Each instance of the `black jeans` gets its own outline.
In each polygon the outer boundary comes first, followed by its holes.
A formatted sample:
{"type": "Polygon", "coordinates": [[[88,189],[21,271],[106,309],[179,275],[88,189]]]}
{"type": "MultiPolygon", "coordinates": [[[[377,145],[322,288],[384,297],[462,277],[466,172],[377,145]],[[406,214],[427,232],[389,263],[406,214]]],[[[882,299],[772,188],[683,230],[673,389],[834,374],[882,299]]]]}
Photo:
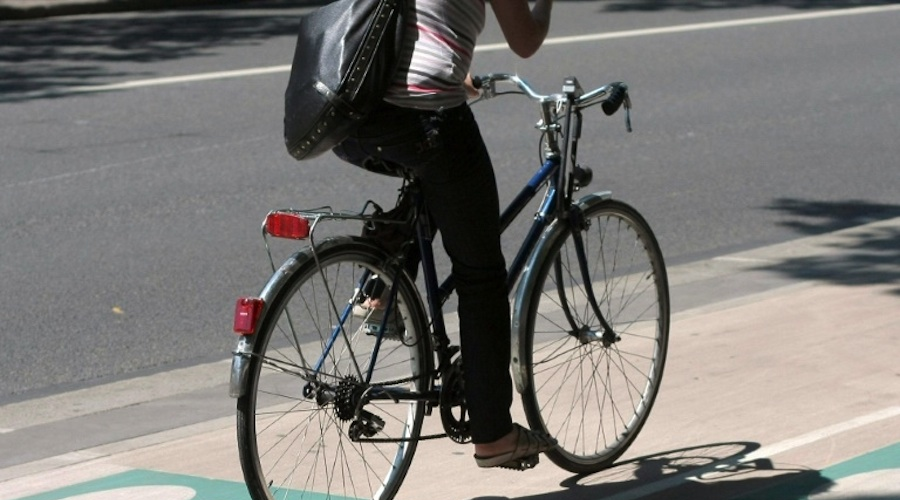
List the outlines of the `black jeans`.
{"type": "Polygon", "coordinates": [[[458,311],[466,396],[474,443],[488,443],[500,438],[512,429],[510,410],[512,399],[512,384],[509,372],[510,354],[510,310],[506,287],[507,269],[500,242],[499,201],[493,167],[475,119],[467,105],[440,111],[427,111],[402,108],[385,103],[348,139],[333,150],[339,157],[360,167],[373,160],[385,160],[410,169],[419,180],[428,210],[442,236],[443,245],[451,261],[458,298],[458,311]]]}

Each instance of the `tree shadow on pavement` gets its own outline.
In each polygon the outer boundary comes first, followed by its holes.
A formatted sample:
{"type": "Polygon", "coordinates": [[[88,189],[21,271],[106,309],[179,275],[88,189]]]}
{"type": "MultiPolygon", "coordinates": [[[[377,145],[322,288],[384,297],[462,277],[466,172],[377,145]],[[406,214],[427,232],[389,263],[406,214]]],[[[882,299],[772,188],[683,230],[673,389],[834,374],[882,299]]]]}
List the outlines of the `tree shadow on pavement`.
{"type": "MultiPolygon", "coordinates": [[[[832,483],[818,471],[804,468],[777,468],[768,458],[751,458],[747,455],[760,448],[759,444],[746,442],[709,444],[665,452],[627,460],[598,473],[572,477],[561,484],[562,490],[516,498],[516,500],[593,500],[603,498],[615,498],[619,495],[644,499],[713,499],[734,498],[790,482],[799,494],[798,500],[813,492],[828,488],[832,483]]],[[[502,500],[495,497],[482,497],[475,500],[502,500]]]]}
{"type": "MultiPolygon", "coordinates": [[[[781,273],[794,278],[807,280],[812,279],[847,285],[867,285],[880,284],[897,285],[893,292],[900,295],[900,224],[872,224],[856,229],[844,237],[838,236],[829,240],[823,253],[819,255],[788,257],[776,263],[764,266],[759,269],[781,273]]],[[[881,204],[858,200],[838,202],[810,201],[785,198],[776,200],[767,208],[785,214],[781,224],[801,234],[814,235],[829,233],[878,221],[884,221],[900,217],[900,205],[881,204]]]]}
{"type": "MultiPolygon", "coordinates": [[[[174,75],[150,73],[154,68],[149,64],[192,57],[214,55],[226,46],[259,44],[274,37],[292,37],[296,34],[299,11],[305,5],[296,5],[288,10],[282,9],[273,11],[242,9],[189,10],[155,15],[69,17],[27,22],[0,24],[3,42],[0,49],[0,102],[27,100],[42,92],[52,96],[55,89],[62,96],[69,87],[106,84],[123,79],[146,78],[174,75]]],[[[288,56],[283,63],[288,64],[293,48],[286,38],[288,56]]]]}
{"type": "MultiPolygon", "coordinates": [[[[222,46],[255,44],[274,37],[294,36],[297,25],[297,17],[303,9],[326,3],[328,0],[280,0],[238,1],[228,0],[219,5],[190,6],[166,11],[141,12],[127,17],[116,15],[50,18],[36,21],[0,23],[0,64],[4,69],[0,76],[0,102],[13,102],[43,97],[64,97],[72,87],[108,84],[127,79],[173,76],[152,73],[150,67],[142,64],[215,54],[222,46]]],[[[723,1],[679,0],[665,1],[639,0],[560,0],[571,2],[595,2],[605,11],[705,10],[784,5],[794,8],[835,8],[892,3],[887,1],[858,0],[792,1],[785,3],[765,0],[723,1]]],[[[291,63],[287,55],[283,64],[291,63]]]]}

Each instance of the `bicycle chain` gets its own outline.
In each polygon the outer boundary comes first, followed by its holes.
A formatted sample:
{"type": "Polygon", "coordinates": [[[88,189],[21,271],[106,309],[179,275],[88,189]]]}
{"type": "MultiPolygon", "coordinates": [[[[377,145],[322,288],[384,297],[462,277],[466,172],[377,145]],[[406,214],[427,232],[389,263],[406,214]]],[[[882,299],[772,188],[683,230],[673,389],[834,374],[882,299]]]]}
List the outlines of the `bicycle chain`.
{"type": "MultiPolygon", "coordinates": [[[[458,441],[459,437],[458,433],[455,434],[457,437],[446,432],[445,433],[420,436],[413,438],[359,438],[353,441],[358,442],[380,443],[397,442],[407,442],[440,439],[448,437],[458,442],[467,442],[465,441],[458,441]]],[[[424,377],[421,376],[409,377],[391,380],[383,382],[378,385],[385,386],[390,386],[403,384],[416,381],[424,377]]],[[[256,357],[261,358],[262,362],[277,368],[284,372],[288,371],[278,363],[266,362],[266,357],[253,353],[241,353],[246,357],[256,357]]],[[[362,385],[353,378],[342,380],[341,384],[351,381],[353,383],[362,385]]],[[[306,379],[301,373],[296,373],[299,378],[306,379]]],[[[299,365],[289,364],[296,368],[303,369],[299,365]]],[[[454,362],[454,370],[458,364],[454,362]]]]}

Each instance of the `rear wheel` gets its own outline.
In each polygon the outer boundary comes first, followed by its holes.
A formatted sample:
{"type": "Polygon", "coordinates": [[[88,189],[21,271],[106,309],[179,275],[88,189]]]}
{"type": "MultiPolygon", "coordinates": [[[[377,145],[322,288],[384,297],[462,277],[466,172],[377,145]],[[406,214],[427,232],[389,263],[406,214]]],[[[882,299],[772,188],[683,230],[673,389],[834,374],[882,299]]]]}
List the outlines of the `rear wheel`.
{"type": "Polygon", "coordinates": [[[575,473],[594,472],[610,466],[631,444],[646,421],[661,383],[669,336],[669,303],[667,277],[662,254],[646,221],[630,206],[614,200],[596,200],[585,204],[583,227],[561,226],[539,247],[535,263],[523,286],[517,313],[519,366],[523,367],[522,398],[529,424],[555,437],[560,444],[546,455],[560,467],[575,473]],[[575,242],[573,229],[581,235],[588,278],[584,279],[575,242]],[[591,286],[598,308],[612,331],[604,330],[589,297],[587,286],[591,286]]]}
{"type": "Polygon", "coordinates": [[[380,251],[358,240],[343,238],[343,242],[318,244],[316,257],[300,254],[293,274],[281,273],[285,281],[264,313],[253,346],[244,394],[238,400],[238,438],[241,462],[247,485],[253,500],[341,498],[390,500],[397,492],[411,463],[421,430],[426,404],[423,400],[397,399],[395,395],[427,391],[432,369],[430,339],[420,297],[408,276],[385,264],[388,260],[380,251]],[[387,313],[400,315],[403,331],[383,340],[364,324],[366,318],[352,314],[353,304],[375,276],[396,294],[387,313]]]}

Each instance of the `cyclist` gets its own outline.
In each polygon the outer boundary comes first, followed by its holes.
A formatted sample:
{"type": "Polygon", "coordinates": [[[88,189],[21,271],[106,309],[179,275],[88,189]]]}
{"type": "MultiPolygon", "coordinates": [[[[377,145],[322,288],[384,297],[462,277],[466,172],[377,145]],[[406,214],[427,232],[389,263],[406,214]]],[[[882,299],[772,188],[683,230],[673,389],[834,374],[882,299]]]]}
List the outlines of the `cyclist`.
{"type": "MultiPolygon", "coordinates": [[[[455,276],[466,399],[477,466],[528,469],[536,463],[538,454],[555,446],[555,439],[514,424],[510,415],[512,384],[509,371],[510,355],[510,310],[506,286],[506,264],[500,245],[499,200],[492,164],[474,117],[466,102],[468,97],[477,94],[468,75],[476,39],[485,24],[485,0],[410,0],[411,21],[401,65],[383,103],[357,131],[333,151],[345,161],[384,174],[386,164],[400,165],[418,178],[430,214],[440,233],[455,276]]],[[[510,48],[520,57],[529,58],[542,44],[548,30],[553,0],[537,0],[530,9],[527,0],[490,0],[490,4],[510,48]]],[[[379,307],[376,300],[366,306],[379,307]]]]}

